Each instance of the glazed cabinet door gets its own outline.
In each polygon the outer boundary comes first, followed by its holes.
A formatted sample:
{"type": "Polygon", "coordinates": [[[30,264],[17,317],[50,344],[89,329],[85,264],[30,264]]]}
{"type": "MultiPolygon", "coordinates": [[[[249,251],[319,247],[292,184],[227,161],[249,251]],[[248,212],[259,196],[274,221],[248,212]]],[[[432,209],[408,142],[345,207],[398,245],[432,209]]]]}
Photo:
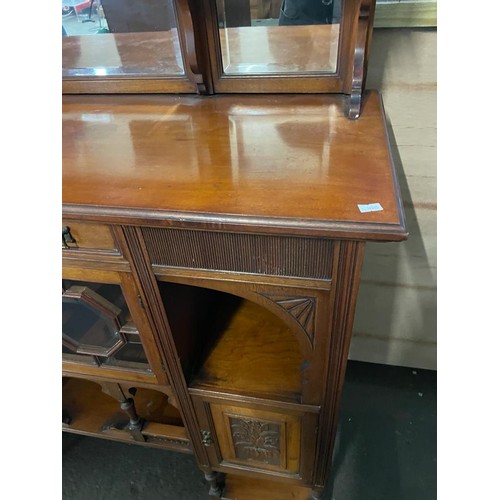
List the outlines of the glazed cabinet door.
{"type": "Polygon", "coordinates": [[[62,294],[62,316],[63,372],[74,373],[164,384],[168,382],[163,371],[151,330],[142,306],[142,301],[134,281],[130,273],[68,267],[63,267],[62,294]]]}
{"type": "Polygon", "coordinates": [[[195,397],[195,402],[200,422],[202,443],[208,448],[214,468],[228,472],[232,470],[245,470],[252,473],[258,473],[292,479],[306,483],[310,481],[316,438],[317,415],[298,408],[282,408],[264,404],[246,403],[195,397]]]}

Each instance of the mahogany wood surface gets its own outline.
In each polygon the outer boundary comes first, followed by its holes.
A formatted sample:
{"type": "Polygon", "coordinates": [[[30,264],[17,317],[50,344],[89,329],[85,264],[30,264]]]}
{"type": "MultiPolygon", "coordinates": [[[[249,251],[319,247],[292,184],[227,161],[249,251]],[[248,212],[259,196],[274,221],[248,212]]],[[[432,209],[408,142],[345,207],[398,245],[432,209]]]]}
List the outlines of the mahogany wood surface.
{"type": "MultiPolygon", "coordinates": [[[[348,116],[355,119],[360,112],[361,92],[363,90],[373,23],[375,0],[347,0],[343,3],[340,23],[334,25],[288,26],[262,26],[250,27],[250,8],[255,11],[255,6],[246,5],[247,11],[243,19],[230,21],[227,29],[220,30],[215,1],[177,0],[177,27],[169,31],[159,32],[145,26],[136,29],[142,33],[117,33],[63,37],[63,94],[150,93],[194,93],[210,95],[214,93],[335,93],[353,94],[348,116]],[[94,72],[94,67],[100,67],[100,74],[94,72]]],[[[259,7],[278,13],[279,2],[272,6],[267,2],[259,7]]],[[[237,7],[237,18],[242,12],[241,7],[237,7]]]]}
{"type": "Polygon", "coordinates": [[[357,121],[348,120],[344,115],[344,99],[340,96],[309,95],[255,96],[217,96],[210,98],[176,96],[63,96],[63,212],[66,217],[92,218],[106,216],[110,220],[173,220],[192,221],[220,227],[221,223],[243,227],[284,228],[291,232],[377,239],[403,240],[407,237],[397,183],[388,144],[381,100],[376,90],[366,93],[363,114],[357,121]],[[357,204],[381,203],[382,211],[361,213],[357,204]]]}
{"type": "Polygon", "coordinates": [[[218,439],[218,446],[225,465],[245,466],[264,471],[274,471],[292,476],[300,474],[301,445],[301,420],[299,416],[290,413],[259,410],[226,404],[210,403],[211,414],[218,439]]]}
{"type": "Polygon", "coordinates": [[[64,426],[64,431],[100,437],[104,437],[108,439],[135,443],[153,447],[169,448],[179,451],[191,453],[190,444],[180,416],[178,410],[162,401],[167,397],[158,390],[139,389],[135,398],[137,411],[140,416],[146,418],[146,423],[144,427],[144,435],[157,438],[141,443],[133,440],[129,433],[123,430],[103,431],[103,425],[112,421],[127,420],[125,412],[121,411],[118,401],[105,392],[106,383],[88,380],[69,378],[63,386],[62,397],[62,406],[71,419],[70,424],[64,426]]]}
{"type": "Polygon", "coordinates": [[[216,280],[180,278],[175,280],[193,288],[217,290],[237,300],[241,297],[251,302],[231,317],[221,307],[223,299],[210,293],[206,295],[207,301],[206,312],[200,313],[200,303],[179,304],[184,298],[177,287],[164,303],[174,340],[181,359],[191,358],[197,349],[186,350],[185,346],[202,346],[201,363],[208,361],[206,369],[199,362],[193,376],[187,376],[188,380],[193,380],[189,392],[193,392],[199,376],[201,384],[207,384],[206,389],[213,391],[224,391],[226,396],[231,393],[229,380],[237,384],[238,389],[235,393],[242,397],[268,398],[273,397],[275,402],[298,401],[302,404],[319,405],[322,399],[322,386],[315,381],[326,379],[325,356],[328,349],[331,330],[328,320],[330,312],[329,293],[298,287],[264,286],[257,283],[245,283],[233,282],[221,273],[216,280]],[[262,378],[252,371],[252,364],[240,358],[244,353],[262,367],[262,378]],[[202,372],[211,366],[215,369],[212,376],[206,377],[202,372]],[[223,357],[234,350],[236,359],[226,359],[223,357]],[[244,380],[233,380],[242,377],[250,377],[247,385],[244,380]],[[231,374],[229,370],[237,370],[238,377],[231,374]],[[300,375],[292,373],[300,366],[300,375]],[[192,324],[203,325],[193,329],[192,324]],[[283,383],[285,377],[291,378],[283,383]]]}
{"type": "Polygon", "coordinates": [[[98,378],[104,380],[119,379],[123,381],[134,383],[144,383],[157,384],[159,379],[153,374],[147,374],[134,370],[112,367],[106,367],[91,365],[86,365],[81,361],[68,360],[64,359],[62,363],[62,370],[64,375],[78,377],[87,377],[98,378]]]}
{"type": "Polygon", "coordinates": [[[68,227],[72,236],[75,241],[67,243],[70,248],[102,250],[116,250],[117,246],[113,238],[110,227],[106,225],[98,224],[72,223],[69,227],[63,219],[63,226],[68,227]]]}
{"type": "Polygon", "coordinates": [[[366,240],[401,241],[407,237],[400,193],[391,154],[381,96],[375,91],[363,91],[375,0],[345,0],[341,25],[219,29],[213,0],[177,0],[179,43],[174,49],[170,33],[121,33],[64,39],[63,61],[69,67],[94,65],[87,53],[97,51],[108,66],[134,71],[149,67],[151,76],[70,77],[63,80],[63,91],[85,94],[63,96],[62,160],[63,226],[68,226],[76,243],[63,231],[63,276],[67,279],[120,285],[149,364],[142,367],[105,365],[65,355],[62,374],[71,378],[63,389],[63,409],[69,417],[63,430],[194,454],[214,494],[219,487],[215,471],[230,473],[224,499],[319,499],[329,472],[366,240]],[[305,76],[285,74],[223,75],[220,39],[231,48],[229,64],[264,61],[282,69],[316,71],[305,76]],[[185,75],[158,77],[158,58],[171,68],[178,51],[184,55],[185,75]],[[138,427],[126,428],[129,417],[118,406],[133,397],[138,427]],[[199,93],[227,92],[233,95],[153,95],[160,92],[199,93]],[[363,213],[358,205],[379,203],[383,209],[363,213]],[[243,38],[252,51],[250,60],[240,44],[243,38]],[[144,95],[89,95],[94,92],[140,94],[144,95]],[[332,61],[336,61],[338,72],[327,74],[332,61]]]}
{"type": "Polygon", "coordinates": [[[242,301],[217,343],[208,356],[195,380],[190,384],[192,387],[240,393],[257,393],[268,397],[272,395],[278,399],[282,398],[300,402],[301,387],[300,366],[303,359],[300,353],[299,346],[293,334],[281,320],[256,304],[249,301],[242,301]]]}
{"type": "Polygon", "coordinates": [[[223,500],[309,500],[311,492],[311,488],[272,481],[265,479],[257,479],[228,474],[225,481],[226,487],[221,498],[223,500]]]}
{"type": "MultiPolygon", "coordinates": [[[[221,34],[217,16],[216,3],[211,0],[203,0],[204,19],[208,36],[207,41],[209,52],[208,58],[210,65],[214,91],[218,93],[245,93],[249,92],[264,93],[341,93],[350,94],[353,82],[352,81],[353,66],[359,66],[354,57],[356,46],[356,41],[360,35],[357,31],[366,29],[368,25],[360,26],[358,20],[362,0],[347,0],[343,2],[338,41],[334,42],[339,55],[337,67],[335,73],[317,70],[311,75],[297,73],[266,75],[245,74],[237,75],[224,74],[223,53],[225,49],[221,47],[221,34]]],[[[298,57],[297,61],[303,60],[304,53],[300,47],[295,47],[298,57]]],[[[375,0],[367,0],[369,4],[369,8],[373,11],[375,7],[375,0]]],[[[311,47],[311,40],[304,40],[305,47],[311,47]]],[[[328,40],[328,44],[332,44],[332,40],[328,40]]],[[[325,50],[327,44],[322,48],[325,50]]]]}
{"type": "Polygon", "coordinates": [[[301,484],[312,486],[313,470],[318,465],[314,463],[314,452],[317,442],[318,414],[319,408],[293,404],[286,405],[270,400],[252,400],[230,397],[226,394],[207,393],[203,394],[193,394],[200,428],[204,433],[209,432],[214,441],[206,447],[213,470],[225,473],[237,472],[242,475],[259,479],[268,477],[280,481],[286,481],[289,486],[301,484]]]}
{"type": "Polygon", "coordinates": [[[183,419],[199,466],[204,472],[210,472],[208,456],[205,448],[199,438],[199,428],[195,414],[194,407],[189,395],[186,381],[182,370],[182,366],[170,328],[162,297],[157,285],[148,256],[144,250],[144,243],[139,228],[133,227],[123,227],[123,242],[126,247],[125,253],[130,254],[132,273],[137,283],[141,297],[144,297],[144,309],[150,324],[152,332],[158,347],[158,353],[162,360],[162,364],[174,391],[176,400],[182,410],[183,419]]]}

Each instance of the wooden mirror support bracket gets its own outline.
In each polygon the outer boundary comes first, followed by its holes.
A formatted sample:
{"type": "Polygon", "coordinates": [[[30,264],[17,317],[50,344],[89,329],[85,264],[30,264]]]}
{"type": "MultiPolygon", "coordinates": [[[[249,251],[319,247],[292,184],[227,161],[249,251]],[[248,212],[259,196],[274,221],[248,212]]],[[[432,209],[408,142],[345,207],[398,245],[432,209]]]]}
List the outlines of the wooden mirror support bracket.
{"type": "Polygon", "coordinates": [[[348,110],[347,115],[349,119],[358,119],[361,113],[361,99],[365,84],[367,63],[368,59],[368,51],[370,46],[374,15],[374,0],[362,0],[360,3],[357,22],[352,72],[351,92],[348,101],[348,110]]]}
{"type": "Polygon", "coordinates": [[[179,22],[183,28],[182,32],[184,45],[187,58],[186,62],[190,79],[196,86],[197,92],[199,94],[207,94],[207,89],[202,72],[200,69],[198,61],[199,57],[198,45],[196,41],[195,33],[191,11],[189,4],[187,0],[179,0],[177,3],[179,22]]]}

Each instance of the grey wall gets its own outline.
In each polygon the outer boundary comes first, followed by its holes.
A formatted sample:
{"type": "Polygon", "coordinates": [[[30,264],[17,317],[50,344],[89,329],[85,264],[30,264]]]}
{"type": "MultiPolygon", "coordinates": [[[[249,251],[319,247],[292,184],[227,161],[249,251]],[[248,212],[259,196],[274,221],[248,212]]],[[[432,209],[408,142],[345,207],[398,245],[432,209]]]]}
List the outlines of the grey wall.
{"type": "Polygon", "coordinates": [[[350,353],[350,359],[421,368],[436,369],[436,129],[436,29],[426,29],[375,29],[374,33],[367,78],[367,88],[379,89],[382,93],[389,127],[390,140],[403,198],[407,224],[410,234],[409,241],[402,243],[369,243],[367,246],[350,353]]]}

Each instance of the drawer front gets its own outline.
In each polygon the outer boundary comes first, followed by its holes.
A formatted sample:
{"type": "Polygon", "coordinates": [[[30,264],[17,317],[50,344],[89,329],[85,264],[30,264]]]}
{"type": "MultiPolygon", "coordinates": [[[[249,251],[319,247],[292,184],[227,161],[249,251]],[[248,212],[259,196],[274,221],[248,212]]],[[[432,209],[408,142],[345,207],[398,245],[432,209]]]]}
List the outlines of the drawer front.
{"type": "Polygon", "coordinates": [[[214,461],[214,467],[224,470],[246,470],[296,479],[307,484],[310,480],[312,464],[314,460],[315,440],[317,414],[256,405],[247,406],[236,402],[214,401],[198,401],[197,408],[205,414],[199,419],[208,426],[200,431],[203,444],[211,449],[209,453],[214,461]]]}
{"type": "Polygon", "coordinates": [[[117,245],[114,240],[110,226],[103,224],[99,224],[69,221],[62,221],[62,246],[64,254],[70,254],[70,252],[80,252],[96,254],[116,255],[120,255],[117,245]]]}

